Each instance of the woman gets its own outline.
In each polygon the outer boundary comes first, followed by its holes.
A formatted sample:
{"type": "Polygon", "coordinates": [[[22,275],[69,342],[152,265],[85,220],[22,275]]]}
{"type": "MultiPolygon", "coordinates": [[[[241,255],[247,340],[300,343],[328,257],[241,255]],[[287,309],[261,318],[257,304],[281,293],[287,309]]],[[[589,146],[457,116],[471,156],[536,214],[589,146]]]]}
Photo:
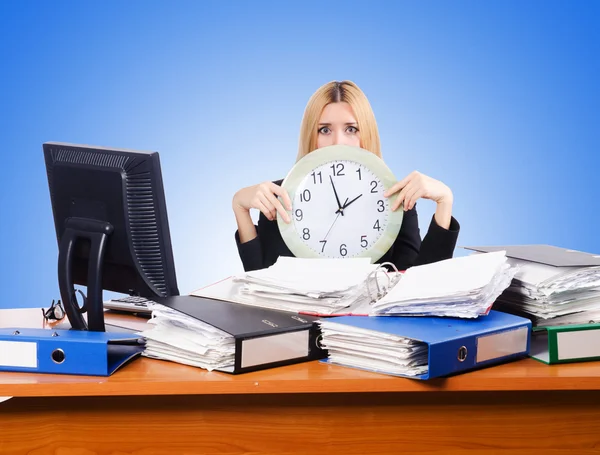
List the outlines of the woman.
{"type": "MultiPolygon", "coordinates": [[[[399,234],[390,249],[377,262],[391,262],[400,270],[405,270],[411,266],[434,262],[452,257],[459,231],[459,224],[452,215],[453,194],[447,186],[439,181],[415,171],[392,186],[383,196],[387,197],[399,193],[391,209],[396,210],[402,205],[405,212],[399,234]],[[415,202],[420,198],[433,200],[437,205],[426,236],[421,241],[415,202]]],[[[326,146],[340,144],[361,147],[381,157],[379,135],[374,115],[366,96],[352,81],[332,81],[320,87],[309,100],[302,120],[297,161],[313,150],[326,146]]],[[[273,182],[268,181],[239,190],[234,196],[232,204],[238,228],[235,237],[240,257],[246,271],[264,268],[274,264],[279,256],[294,256],[283,241],[277,225],[277,211],[288,224],[291,219],[287,211],[291,210],[291,201],[285,190],[280,186],[283,180],[273,182]],[[250,212],[252,208],[260,211],[258,226],[254,225],[250,212]],[[282,198],[283,204],[277,199],[278,195],[282,198]]]]}

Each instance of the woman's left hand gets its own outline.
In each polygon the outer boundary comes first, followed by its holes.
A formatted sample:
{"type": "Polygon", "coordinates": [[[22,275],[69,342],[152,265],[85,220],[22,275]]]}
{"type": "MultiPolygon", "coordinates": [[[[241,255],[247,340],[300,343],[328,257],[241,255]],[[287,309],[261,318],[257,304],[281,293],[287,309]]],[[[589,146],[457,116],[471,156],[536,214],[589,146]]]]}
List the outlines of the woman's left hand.
{"type": "Polygon", "coordinates": [[[442,182],[416,171],[414,171],[400,181],[396,183],[385,192],[383,196],[388,197],[398,192],[398,196],[392,206],[393,211],[397,210],[401,203],[403,205],[404,211],[411,210],[419,198],[429,199],[435,201],[438,205],[451,206],[453,201],[453,194],[449,187],[442,182]]]}

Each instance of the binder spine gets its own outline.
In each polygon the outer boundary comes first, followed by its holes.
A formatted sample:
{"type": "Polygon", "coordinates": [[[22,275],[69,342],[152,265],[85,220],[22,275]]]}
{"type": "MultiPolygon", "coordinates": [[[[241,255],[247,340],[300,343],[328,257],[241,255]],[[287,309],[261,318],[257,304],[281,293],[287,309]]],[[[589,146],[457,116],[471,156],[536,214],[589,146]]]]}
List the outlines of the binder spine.
{"type": "Polygon", "coordinates": [[[455,339],[440,343],[430,344],[428,353],[429,371],[429,377],[443,376],[504,362],[519,357],[525,356],[529,353],[531,328],[530,324],[502,329],[488,334],[455,339]]]}
{"type": "Polygon", "coordinates": [[[558,333],[554,330],[550,330],[547,332],[548,336],[548,344],[549,364],[557,363],[559,362],[558,353],[558,333]]]}
{"type": "Polygon", "coordinates": [[[298,330],[292,330],[251,337],[239,337],[235,339],[234,373],[242,373],[319,359],[326,357],[326,351],[319,346],[320,330],[317,324],[313,323],[298,330]]]}

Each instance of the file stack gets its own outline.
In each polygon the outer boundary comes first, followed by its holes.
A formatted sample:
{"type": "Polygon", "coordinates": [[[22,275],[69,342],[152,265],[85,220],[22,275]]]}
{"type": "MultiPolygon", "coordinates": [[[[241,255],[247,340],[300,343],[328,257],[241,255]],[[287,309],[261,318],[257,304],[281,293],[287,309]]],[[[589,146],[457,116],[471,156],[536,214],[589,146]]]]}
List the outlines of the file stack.
{"type": "Polygon", "coordinates": [[[148,323],[148,329],[138,334],[146,338],[146,348],[142,355],[149,357],[232,374],[237,374],[323,358],[324,353],[318,343],[317,317],[292,314],[285,312],[242,305],[217,300],[185,295],[154,298],[149,307],[152,316],[148,323]]]}
{"type": "Polygon", "coordinates": [[[322,337],[322,346],[327,349],[329,363],[388,374],[412,377],[428,373],[428,348],[425,343],[402,336],[341,323],[335,321],[345,321],[345,318],[334,318],[319,321],[322,337]]]}
{"type": "MultiPolygon", "coordinates": [[[[233,278],[233,282],[238,285],[237,291],[223,293],[233,302],[298,313],[312,313],[325,316],[361,311],[366,314],[369,310],[369,303],[377,294],[381,295],[395,283],[394,274],[390,275],[379,265],[371,264],[370,258],[307,258],[279,257],[276,263],[267,268],[249,272],[233,278]]],[[[192,293],[192,295],[219,298],[218,292],[211,293],[210,289],[201,290],[192,293]]]]}
{"type": "Polygon", "coordinates": [[[210,371],[215,370],[226,371],[233,368],[235,358],[235,340],[233,336],[215,327],[162,305],[149,303],[153,316],[148,322],[152,327],[139,334],[146,338],[146,347],[142,355],[147,357],[175,362],[206,369],[210,371]]]}
{"type": "Polygon", "coordinates": [[[423,380],[457,373],[523,357],[528,354],[531,329],[531,321],[522,317],[492,310],[488,315],[474,319],[457,318],[394,316],[344,316],[319,321],[322,337],[322,346],[328,350],[328,357],[325,361],[329,363],[387,374],[423,380]]]}
{"type": "Polygon", "coordinates": [[[593,322],[600,322],[600,267],[573,267],[559,268],[542,264],[514,259],[510,259],[512,263],[519,266],[520,270],[516,275],[512,285],[499,297],[498,302],[499,307],[508,312],[521,314],[530,318],[536,327],[541,326],[555,326],[569,324],[581,324],[593,322]]]}
{"type": "Polygon", "coordinates": [[[527,317],[532,320],[534,327],[556,326],[600,322],[600,258],[591,254],[548,245],[524,245],[504,247],[467,247],[486,254],[495,248],[503,248],[509,257],[508,262],[519,269],[512,283],[498,298],[497,306],[500,310],[527,317]]]}
{"type": "Polygon", "coordinates": [[[510,286],[511,281],[518,269],[508,263],[504,250],[488,253],[448,259],[429,264],[411,267],[404,273],[398,283],[384,296],[371,305],[371,315],[441,316],[445,317],[474,318],[488,314],[497,298],[510,286]]]}
{"type": "Polygon", "coordinates": [[[335,259],[280,257],[273,266],[239,275],[199,289],[190,293],[195,296],[296,313],[310,313],[320,316],[368,315],[445,316],[465,318],[474,318],[488,313],[497,297],[508,287],[517,269],[508,264],[504,251],[455,258],[409,268],[406,272],[388,271],[387,264],[371,264],[369,258],[344,258],[335,259]]]}

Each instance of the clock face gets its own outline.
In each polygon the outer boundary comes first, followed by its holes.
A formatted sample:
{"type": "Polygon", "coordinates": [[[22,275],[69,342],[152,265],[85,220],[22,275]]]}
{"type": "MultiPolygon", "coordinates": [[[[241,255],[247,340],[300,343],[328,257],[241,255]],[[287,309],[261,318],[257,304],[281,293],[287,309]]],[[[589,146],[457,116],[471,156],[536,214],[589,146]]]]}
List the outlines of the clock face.
{"type": "Polygon", "coordinates": [[[371,153],[357,147],[341,146],[331,146],[314,151],[299,161],[283,183],[292,200],[291,224],[277,220],[283,237],[291,251],[298,257],[324,257],[331,258],[370,257],[375,260],[384,255],[395,239],[401,223],[402,209],[392,212],[390,208],[394,199],[384,197],[383,192],[396,181],[381,159],[371,153]]]}

